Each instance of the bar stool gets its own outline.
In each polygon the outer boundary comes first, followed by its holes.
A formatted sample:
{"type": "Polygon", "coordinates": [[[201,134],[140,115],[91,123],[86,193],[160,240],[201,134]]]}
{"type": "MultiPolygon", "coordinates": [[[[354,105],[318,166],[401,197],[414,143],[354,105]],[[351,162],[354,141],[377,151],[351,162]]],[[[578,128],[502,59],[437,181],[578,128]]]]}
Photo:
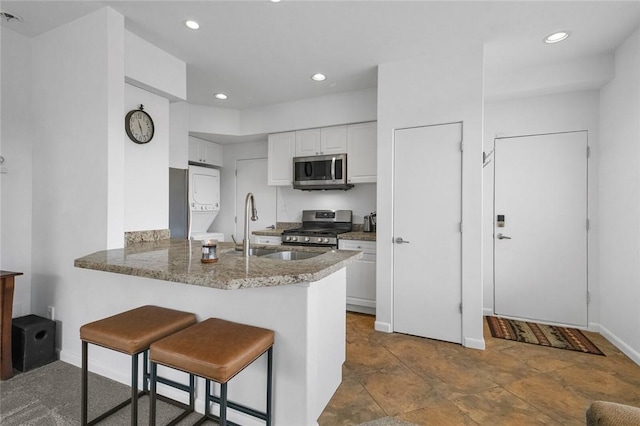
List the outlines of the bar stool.
{"type": "MultiPolygon", "coordinates": [[[[82,341],[82,348],[81,425],[93,425],[118,411],[127,405],[131,403],[131,425],[137,425],[137,419],[138,397],[149,393],[148,386],[150,375],[148,369],[148,358],[149,346],[153,342],[192,325],[196,323],[195,314],[160,307],[147,305],[106,318],[83,325],[80,329],[80,337],[82,341]],[[89,343],[126,354],[131,356],[131,397],[120,404],[88,422],[88,347],[89,343]],[[140,354],[143,354],[143,390],[138,392],[138,362],[140,354]]],[[[194,411],[195,399],[195,378],[192,374],[189,386],[184,385],[162,378],[156,380],[190,393],[190,404],[188,405],[163,397],[164,400],[185,410],[178,418],[183,418],[194,411]]]]}
{"type": "Polygon", "coordinates": [[[267,329],[241,324],[215,318],[211,318],[153,343],[150,347],[151,379],[150,425],[155,426],[157,366],[163,365],[205,378],[205,413],[194,425],[199,425],[208,420],[218,421],[221,426],[235,423],[227,422],[227,407],[244,413],[265,421],[267,425],[271,425],[272,375],[274,332],[267,329]],[[267,373],[266,412],[261,412],[227,399],[227,382],[260,357],[267,351],[267,373]],[[220,397],[211,394],[211,380],[220,384],[220,397]],[[211,402],[220,404],[220,414],[218,418],[211,413],[211,402]]]}

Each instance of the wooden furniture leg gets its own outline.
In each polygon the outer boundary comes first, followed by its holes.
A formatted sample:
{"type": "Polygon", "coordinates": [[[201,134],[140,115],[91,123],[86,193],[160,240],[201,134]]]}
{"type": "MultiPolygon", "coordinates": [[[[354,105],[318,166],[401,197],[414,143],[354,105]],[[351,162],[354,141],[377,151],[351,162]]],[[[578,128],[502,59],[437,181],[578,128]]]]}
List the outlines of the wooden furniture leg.
{"type": "Polygon", "coordinates": [[[12,339],[12,311],[14,288],[14,276],[24,275],[18,272],[0,271],[1,286],[0,297],[0,380],[7,380],[13,376],[12,351],[11,341],[12,339]]]}

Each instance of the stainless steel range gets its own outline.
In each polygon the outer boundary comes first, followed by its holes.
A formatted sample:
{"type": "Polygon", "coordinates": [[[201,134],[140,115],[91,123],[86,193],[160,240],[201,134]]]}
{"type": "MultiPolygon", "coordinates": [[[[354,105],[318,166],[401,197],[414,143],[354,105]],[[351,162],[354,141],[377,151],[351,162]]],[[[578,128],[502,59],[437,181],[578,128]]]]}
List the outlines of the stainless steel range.
{"type": "Polygon", "coordinates": [[[314,246],[337,247],[337,235],[343,233],[352,231],[352,210],[304,210],[302,216],[302,228],[283,230],[282,237],[282,244],[287,245],[309,245],[314,246]]]}

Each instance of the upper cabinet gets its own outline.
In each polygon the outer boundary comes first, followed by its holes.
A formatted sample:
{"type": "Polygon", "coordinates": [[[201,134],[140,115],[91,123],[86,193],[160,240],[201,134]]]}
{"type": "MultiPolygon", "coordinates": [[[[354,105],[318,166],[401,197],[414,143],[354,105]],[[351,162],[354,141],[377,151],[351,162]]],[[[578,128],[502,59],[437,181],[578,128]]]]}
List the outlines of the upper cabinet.
{"type": "Polygon", "coordinates": [[[189,149],[188,156],[189,162],[191,162],[222,167],[223,165],[223,154],[221,145],[216,143],[192,137],[189,137],[189,149]]]}
{"type": "Polygon", "coordinates": [[[377,180],[377,122],[368,122],[347,126],[347,170],[348,182],[353,184],[358,183],[375,183],[377,180]]]}
{"type": "Polygon", "coordinates": [[[325,128],[304,130],[295,132],[295,157],[307,156],[337,154],[345,153],[347,150],[347,126],[334,126],[325,128]]]}
{"type": "Polygon", "coordinates": [[[268,184],[274,186],[287,186],[292,184],[292,157],[339,154],[347,153],[347,171],[348,183],[375,183],[377,178],[377,122],[367,122],[358,124],[336,126],[273,134],[268,136],[268,184]]]}
{"type": "Polygon", "coordinates": [[[292,184],[292,160],[295,154],[296,140],[296,132],[285,132],[287,133],[270,134],[268,137],[268,185],[275,186],[286,186],[292,184]]]}

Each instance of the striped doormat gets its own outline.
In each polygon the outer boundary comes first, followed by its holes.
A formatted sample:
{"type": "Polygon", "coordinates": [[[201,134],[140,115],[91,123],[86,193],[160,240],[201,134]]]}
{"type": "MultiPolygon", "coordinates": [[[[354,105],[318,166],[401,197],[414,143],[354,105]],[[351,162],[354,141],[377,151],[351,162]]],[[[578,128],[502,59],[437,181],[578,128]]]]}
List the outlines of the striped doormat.
{"type": "Polygon", "coordinates": [[[514,320],[499,317],[487,316],[486,319],[493,337],[527,343],[593,354],[605,356],[594,343],[593,344],[579,329],[554,326],[514,320]]]}

